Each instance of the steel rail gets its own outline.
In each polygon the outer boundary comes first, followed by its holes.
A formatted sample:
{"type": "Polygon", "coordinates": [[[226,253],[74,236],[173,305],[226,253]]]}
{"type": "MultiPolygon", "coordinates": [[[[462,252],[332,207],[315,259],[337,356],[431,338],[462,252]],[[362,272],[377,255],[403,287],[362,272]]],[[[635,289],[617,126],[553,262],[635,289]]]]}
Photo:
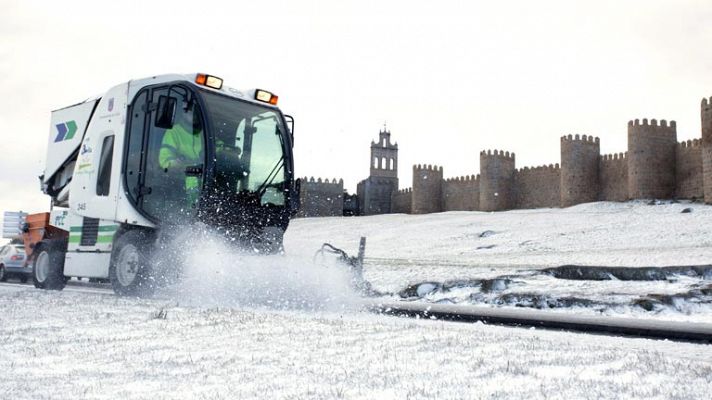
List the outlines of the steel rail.
{"type": "Polygon", "coordinates": [[[379,314],[473,323],[479,321],[490,324],[550,329],[555,330],[637,337],[712,344],[712,324],[628,318],[585,316],[528,309],[515,309],[480,307],[460,305],[433,304],[420,302],[389,302],[387,303],[371,303],[367,308],[372,312],[379,314]]]}

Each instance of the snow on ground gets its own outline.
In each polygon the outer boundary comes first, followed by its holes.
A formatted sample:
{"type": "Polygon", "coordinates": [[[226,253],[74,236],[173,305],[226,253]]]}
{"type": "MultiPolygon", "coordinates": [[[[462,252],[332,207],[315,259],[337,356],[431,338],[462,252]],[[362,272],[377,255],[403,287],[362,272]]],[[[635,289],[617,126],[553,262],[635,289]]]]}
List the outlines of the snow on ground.
{"type": "MultiPolygon", "coordinates": [[[[645,266],[708,264],[712,259],[711,240],[712,207],[695,204],[648,205],[640,203],[591,203],[561,210],[514,211],[502,213],[457,212],[419,216],[393,215],[359,218],[295,219],[285,238],[288,257],[247,258],[211,240],[197,242],[183,283],[160,292],[156,299],[119,298],[105,290],[76,282],[62,292],[40,291],[28,285],[0,283],[0,399],[156,399],[345,398],[349,399],[490,398],[583,398],[708,399],[712,397],[712,345],[706,345],[472,324],[404,319],[370,314],[360,309],[359,301],[349,289],[345,271],[308,262],[322,242],[330,242],[355,255],[359,236],[368,236],[366,274],[378,290],[396,293],[415,283],[431,282],[431,288],[455,280],[479,284],[455,286],[448,292],[426,290],[426,285],[414,286],[420,301],[441,301],[461,297],[476,304],[505,294],[583,297],[613,303],[649,293],[672,294],[709,283],[709,277],[676,276],[662,281],[572,281],[541,274],[539,269],[563,264],[645,266]],[[485,286],[480,280],[501,277],[485,286]],[[693,213],[680,214],[688,206],[693,213]]],[[[709,308],[685,299],[680,307],[649,311],[622,306],[621,315],[698,320],[709,318],[709,308]]],[[[593,307],[583,305],[574,312],[590,312],[593,307]]]]}
{"type": "Polygon", "coordinates": [[[244,308],[184,307],[171,300],[144,300],[73,291],[45,292],[26,286],[1,285],[0,294],[0,366],[0,399],[253,399],[274,398],[297,399],[388,399],[571,398],[708,399],[712,391],[712,346],[492,326],[416,320],[354,313],[328,313],[244,308]]]}
{"type": "Polygon", "coordinates": [[[561,209],[518,210],[506,212],[453,212],[424,215],[385,215],[356,218],[316,218],[295,220],[286,235],[287,252],[307,256],[325,240],[355,255],[360,235],[367,237],[365,276],[379,291],[397,293],[412,284],[434,282],[439,284],[452,280],[508,278],[508,286],[485,294],[478,285],[470,287],[466,284],[444,293],[439,291],[422,298],[429,301],[462,302],[541,307],[545,308],[565,303],[570,310],[615,316],[651,317],[676,320],[712,322],[712,276],[701,277],[673,276],[666,280],[648,281],[578,281],[558,279],[537,272],[543,268],[569,264],[596,266],[631,266],[712,265],[712,206],[689,202],[648,204],[641,201],[624,203],[598,202],[561,209]],[[708,295],[690,298],[689,291],[704,292],[708,295]],[[688,207],[692,212],[682,213],[688,207]]]}
{"type": "Polygon", "coordinates": [[[356,252],[359,236],[367,236],[367,256],[384,268],[394,264],[401,271],[421,280],[420,270],[425,268],[427,277],[452,278],[475,268],[480,272],[495,269],[525,269],[568,264],[595,265],[650,266],[712,264],[712,206],[686,203],[662,204],[653,206],[638,201],[625,203],[602,202],[585,204],[563,209],[537,209],[490,213],[484,212],[452,212],[422,215],[395,214],[353,218],[346,217],[298,219],[291,224],[286,237],[287,252],[310,255],[323,242],[331,242],[356,252]],[[684,208],[692,208],[692,213],[680,213],[684,208]],[[411,267],[403,271],[403,265],[411,267]]]}

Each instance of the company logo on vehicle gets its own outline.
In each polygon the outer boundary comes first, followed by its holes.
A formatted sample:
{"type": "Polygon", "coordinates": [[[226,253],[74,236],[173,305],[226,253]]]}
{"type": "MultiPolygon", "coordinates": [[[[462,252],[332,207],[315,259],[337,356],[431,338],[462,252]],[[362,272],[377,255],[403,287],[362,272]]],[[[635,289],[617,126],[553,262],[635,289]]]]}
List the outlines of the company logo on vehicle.
{"type": "Polygon", "coordinates": [[[74,120],[58,124],[56,126],[58,134],[57,135],[54,142],[58,142],[62,141],[71,140],[74,136],[77,130],[76,122],[74,120]]]}

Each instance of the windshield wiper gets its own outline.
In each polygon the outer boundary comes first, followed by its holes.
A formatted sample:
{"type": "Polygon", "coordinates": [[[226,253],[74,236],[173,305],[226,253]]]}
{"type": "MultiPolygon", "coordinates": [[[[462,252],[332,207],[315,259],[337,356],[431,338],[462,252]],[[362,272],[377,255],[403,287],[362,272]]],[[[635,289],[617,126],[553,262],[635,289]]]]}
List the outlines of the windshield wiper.
{"type": "Polygon", "coordinates": [[[277,176],[279,171],[283,165],[284,155],[282,155],[275,165],[266,179],[257,189],[258,197],[262,197],[266,191],[266,190],[271,184],[277,176]]]}

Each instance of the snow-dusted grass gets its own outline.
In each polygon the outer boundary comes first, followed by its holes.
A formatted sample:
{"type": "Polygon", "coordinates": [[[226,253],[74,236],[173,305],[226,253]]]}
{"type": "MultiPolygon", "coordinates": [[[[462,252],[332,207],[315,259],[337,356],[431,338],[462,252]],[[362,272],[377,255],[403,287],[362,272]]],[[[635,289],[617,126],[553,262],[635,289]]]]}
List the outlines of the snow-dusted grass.
{"type": "Polygon", "coordinates": [[[13,288],[0,285],[0,371],[0,399],[81,399],[215,399],[312,398],[316,399],[523,398],[574,398],[707,399],[712,392],[712,346],[489,326],[399,319],[355,313],[341,314],[292,312],[230,308],[197,308],[176,306],[174,301],[125,299],[107,295],[71,292],[44,292],[25,286],[13,288]]]}
{"type": "Polygon", "coordinates": [[[712,262],[712,206],[686,203],[666,204],[650,206],[643,202],[616,203],[600,202],[584,204],[564,209],[518,210],[494,213],[478,212],[452,212],[423,215],[396,214],[353,218],[346,217],[298,219],[293,221],[286,235],[286,246],[289,253],[308,254],[322,242],[330,241],[356,251],[360,235],[368,237],[367,254],[375,262],[382,258],[385,264],[397,264],[437,270],[443,264],[450,270],[475,267],[485,270],[491,268],[526,268],[572,264],[595,265],[648,266],[705,264],[712,262]],[[693,208],[693,213],[680,213],[685,208],[693,208]],[[480,237],[486,230],[492,233],[480,237]]]}
{"type": "Polygon", "coordinates": [[[355,254],[360,236],[367,236],[365,277],[381,292],[397,292],[412,284],[467,279],[489,279],[502,276],[513,277],[510,286],[490,296],[469,288],[426,296],[425,300],[480,303],[484,300],[496,304],[501,302],[493,296],[504,295],[521,305],[529,304],[527,298],[539,296],[556,299],[574,297],[594,301],[598,306],[558,310],[621,316],[712,322],[712,305],[709,298],[684,300],[687,291],[709,287],[712,283],[712,275],[705,279],[680,277],[667,281],[567,281],[535,273],[541,268],[570,264],[597,266],[655,266],[712,264],[712,206],[688,202],[651,205],[641,201],[624,203],[589,203],[563,209],[519,210],[493,213],[477,212],[453,212],[424,215],[384,215],[355,218],[316,218],[294,220],[287,234],[285,244],[289,253],[307,256],[325,240],[355,254]],[[631,303],[650,294],[673,296],[671,304],[656,304],[652,313],[631,303]],[[692,208],[692,213],[680,213],[684,208],[692,208]]]}
{"type": "MultiPolygon", "coordinates": [[[[0,399],[272,399],[389,399],[572,398],[712,399],[712,346],[438,321],[411,320],[369,314],[360,310],[341,269],[314,266],[308,261],[322,242],[330,242],[355,254],[359,236],[368,236],[366,276],[378,289],[396,291],[416,282],[517,275],[507,291],[523,287],[532,294],[585,294],[602,299],[648,293],[675,293],[697,283],[683,277],[675,282],[565,281],[536,274],[539,268],[564,264],[648,266],[706,264],[712,260],[712,207],[695,204],[671,204],[652,206],[639,203],[591,203],[561,210],[539,210],[498,213],[459,212],[419,216],[391,215],[361,218],[296,219],[284,239],[289,256],[250,260],[211,240],[201,241],[190,256],[184,283],[159,293],[159,299],[147,300],[114,297],[104,289],[69,287],[63,292],[40,291],[26,285],[0,284],[0,399]],[[693,213],[680,214],[684,207],[694,208],[693,213]]],[[[683,304],[699,316],[705,311],[683,304]]]]}
{"type": "Polygon", "coordinates": [[[712,261],[712,206],[684,203],[649,206],[642,202],[616,203],[601,202],[584,204],[564,209],[519,210],[493,213],[479,212],[452,212],[423,215],[394,214],[354,218],[344,217],[297,219],[292,222],[286,236],[287,251],[296,254],[311,254],[322,242],[331,242],[356,251],[360,235],[368,237],[367,254],[374,264],[420,267],[439,273],[440,266],[445,266],[445,276],[457,276],[460,271],[533,268],[569,264],[594,265],[650,266],[704,264],[712,261]],[[693,208],[693,213],[681,214],[683,208],[693,208]],[[481,237],[486,230],[492,232],[481,237]]]}

